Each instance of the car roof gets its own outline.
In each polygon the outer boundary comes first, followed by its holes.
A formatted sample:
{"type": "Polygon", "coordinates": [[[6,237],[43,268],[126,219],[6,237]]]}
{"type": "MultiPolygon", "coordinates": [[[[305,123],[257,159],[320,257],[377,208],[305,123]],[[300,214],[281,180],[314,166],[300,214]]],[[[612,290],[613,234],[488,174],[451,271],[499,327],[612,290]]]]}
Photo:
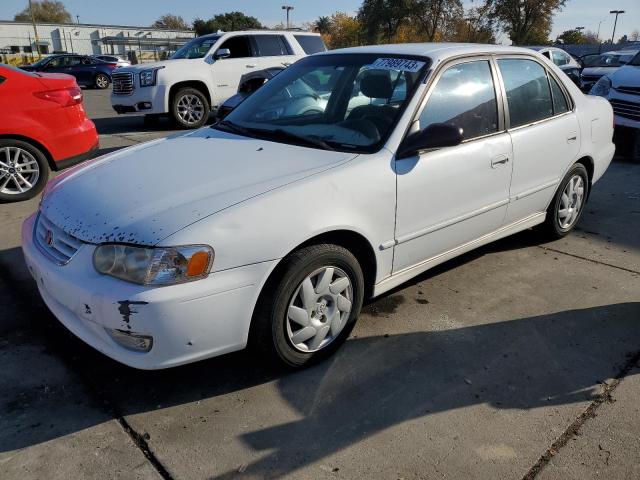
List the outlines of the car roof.
{"type": "Polygon", "coordinates": [[[485,44],[453,43],[409,43],[405,44],[387,44],[346,48],[317,53],[316,55],[324,55],[354,53],[381,54],[409,55],[429,57],[435,62],[461,55],[484,54],[526,54],[531,55],[531,50],[526,48],[510,46],[485,44]]]}
{"type": "Polygon", "coordinates": [[[229,34],[248,34],[253,35],[276,34],[284,34],[289,33],[297,35],[318,36],[318,38],[321,34],[317,33],[305,31],[289,30],[273,30],[266,29],[262,30],[248,30],[226,31],[215,32],[203,35],[195,38],[220,37],[229,34]]]}

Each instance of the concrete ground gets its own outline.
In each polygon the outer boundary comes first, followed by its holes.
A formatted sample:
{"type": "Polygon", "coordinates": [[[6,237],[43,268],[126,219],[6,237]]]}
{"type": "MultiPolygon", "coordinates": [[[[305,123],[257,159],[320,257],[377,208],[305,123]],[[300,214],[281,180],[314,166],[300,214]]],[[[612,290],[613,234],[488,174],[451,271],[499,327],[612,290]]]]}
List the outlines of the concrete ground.
{"type": "MultiPolygon", "coordinates": [[[[168,371],[144,372],[121,366],[89,348],[61,327],[44,306],[25,268],[19,246],[19,223],[37,207],[37,200],[0,207],[0,475],[3,480],[44,478],[163,478],[188,479],[243,478],[350,479],[354,478],[425,479],[447,478],[544,479],[640,478],[640,200],[640,162],[618,158],[594,189],[578,229],[564,240],[541,245],[532,232],[525,232],[483,248],[436,268],[366,306],[350,339],[334,357],[308,370],[292,373],[270,369],[244,351],[168,371]]],[[[168,124],[149,132],[136,117],[113,118],[107,92],[85,91],[86,107],[99,128],[104,152],[168,134],[168,124]]]]}

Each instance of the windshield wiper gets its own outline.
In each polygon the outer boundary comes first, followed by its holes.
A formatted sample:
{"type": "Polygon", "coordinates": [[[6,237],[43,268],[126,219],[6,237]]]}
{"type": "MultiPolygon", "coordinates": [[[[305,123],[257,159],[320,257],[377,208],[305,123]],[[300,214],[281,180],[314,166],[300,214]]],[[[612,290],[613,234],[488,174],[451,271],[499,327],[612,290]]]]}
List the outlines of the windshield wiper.
{"type": "Polygon", "coordinates": [[[275,138],[279,138],[285,140],[292,140],[298,143],[301,143],[305,145],[317,147],[327,150],[335,151],[335,149],[328,143],[316,136],[307,136],[299,135],[283,129],[276,129],[272,130],[262,129],[255,129],[254,132],[275,138]]]}
{"type": "Polygon", "coordinates": [[[254,138],[255,136],[250,129],[246,128],[234,123],[227,120],[221,120],[221,121],[211,126],[211,128],[215,128],[219,126],[225,127],[227,131],[231,130],[233,132],[245,136],[254,138]]]}

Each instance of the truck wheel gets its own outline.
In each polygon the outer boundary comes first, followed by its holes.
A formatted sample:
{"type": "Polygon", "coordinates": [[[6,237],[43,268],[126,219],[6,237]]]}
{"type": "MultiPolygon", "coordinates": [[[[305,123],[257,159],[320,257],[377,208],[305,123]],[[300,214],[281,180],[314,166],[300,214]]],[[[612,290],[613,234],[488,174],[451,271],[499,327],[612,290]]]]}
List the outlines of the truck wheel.
{"type": "Polygon", "coordinates": [[[47,159],[41,150],[26,142],[12,139],[0,139],[0,203],[15,202],[29,199],[35,197],[43,188],[47,182],[49,171],[47,159]]]}
{"type": "Polygon", "coordinates": [[[194,88],[182,88],[176,92],[171,101],[171,115],[177,126],[183,129],[190,129],[202,127],[208,119],[210,111],[210,107],[206,97],[201,91],[194,88]]]}

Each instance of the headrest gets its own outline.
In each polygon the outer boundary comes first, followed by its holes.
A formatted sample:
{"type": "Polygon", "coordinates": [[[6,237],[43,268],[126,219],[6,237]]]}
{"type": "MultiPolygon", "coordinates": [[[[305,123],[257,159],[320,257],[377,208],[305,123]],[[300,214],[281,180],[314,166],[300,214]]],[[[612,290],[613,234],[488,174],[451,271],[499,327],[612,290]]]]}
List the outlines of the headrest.
{"type": "Polygon", "coordinates": [[[370,98],[382,98],[386,99],[391,97],[393,93],[393,86],[391,80],[389,71],[378,70],[376,71],[370,71],[365,73],[361,79],[360,84],[360,89],[363,94],[370,98]]]}

